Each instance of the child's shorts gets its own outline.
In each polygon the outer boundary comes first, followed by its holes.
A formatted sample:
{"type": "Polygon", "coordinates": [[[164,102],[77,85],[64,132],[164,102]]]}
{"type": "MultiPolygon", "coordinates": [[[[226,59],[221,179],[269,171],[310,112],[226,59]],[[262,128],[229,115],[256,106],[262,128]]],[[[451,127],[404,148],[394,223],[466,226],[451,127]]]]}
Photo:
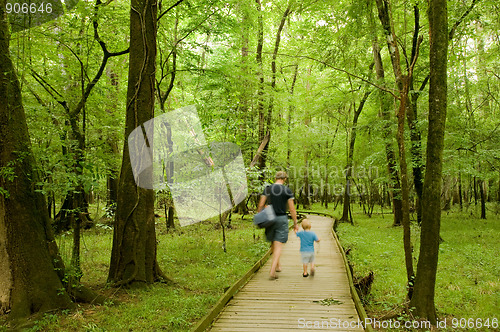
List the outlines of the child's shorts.
{"type": "Polygon", "coordinates": [[[313,263],[314,261],[314,252],[301,252],[302,262],[304,264],[313,263]]]}

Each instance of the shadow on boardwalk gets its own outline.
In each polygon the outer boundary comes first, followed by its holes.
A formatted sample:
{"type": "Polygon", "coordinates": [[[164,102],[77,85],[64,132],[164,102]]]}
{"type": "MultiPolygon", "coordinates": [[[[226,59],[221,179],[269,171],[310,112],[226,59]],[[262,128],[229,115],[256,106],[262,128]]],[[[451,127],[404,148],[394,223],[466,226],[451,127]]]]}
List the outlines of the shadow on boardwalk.
{"type": "Polygon", "coordinates": [[[299,252],[300,242],[292,230],[289,235],[289,240],[284,247],[281,258],[282,272],[278,273],[279,279],[275,280],[269,280],[270,259],[254,276],[232,299],[221,313],[213,325],[211,331],[290,331],[297,330],[306,331],[310,330],[363,331],[350,291],[348,280],[343,260],[331,231],[334,222],[328,217],[308,216],[312,223],[312,229],[321,239],[320,245],[316,244],[316,276],[304,278],[302,274],[302,265],[299,252]]]}

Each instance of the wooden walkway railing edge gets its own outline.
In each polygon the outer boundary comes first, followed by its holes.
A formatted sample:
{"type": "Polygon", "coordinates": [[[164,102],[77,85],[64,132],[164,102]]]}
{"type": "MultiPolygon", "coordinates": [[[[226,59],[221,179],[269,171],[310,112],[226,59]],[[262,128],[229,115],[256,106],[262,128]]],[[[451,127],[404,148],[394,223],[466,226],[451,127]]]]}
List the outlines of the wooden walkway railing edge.
{"type": "Polygon", "coordinates": [[[353,278],[344,249],[341,245],[337,235],[335,231],[338,221],[337,219],[334,219],[334,226],[332,229],[332,233],[341,254],[345,267],[348,276],[350,292],[360,319],[363,323],[365,331],[370,332],[374,331],[370,324],[366,324],[368,321],[368,316],[365,310],[360,298],[354,285],[353,278]]]}

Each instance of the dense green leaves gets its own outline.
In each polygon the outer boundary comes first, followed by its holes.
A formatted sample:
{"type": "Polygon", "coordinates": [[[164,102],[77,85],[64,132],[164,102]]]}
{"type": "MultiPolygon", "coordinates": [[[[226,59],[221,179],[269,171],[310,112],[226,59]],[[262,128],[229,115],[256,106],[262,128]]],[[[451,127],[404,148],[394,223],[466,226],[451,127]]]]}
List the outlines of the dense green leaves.
{"type": "MultiPolygon", "coordinates": [[[[309,151],[308,168],[328,167],[328,171],[311,172],[310,182],[319,188],[328,173],[334,174],[332,186],[343,184],[342,170],[345,166],[353,114],[367,88],[379,92],[370,95],[358,122],[353,166],[377,168],[376,182],[382,185],[388,181],[383,149],[385,145],[377,95],[385,92],[379,90],[372,67],[372,32],[369,22],[370,11],[377,24],[374,2],[368,1],[341,1],[336,3],[305,1],[292,3],[284,27],[276,63],[276,87],[272,88],[271,61],[279,22],[289,1],[262,1],[264,45],[262,69],[264,114],[272,106],[272,136],[268,154],[269,168],[291,167],[294,187],[302,187],[303,151],[309,151]]],[[[82,175],[73,173],[75,143],[63,103],[72,111],[81,98],[83,88],[89,84],[99,68],[103,54],[94,34],[94,19],[98,26],[99,39],[105,43],[109,52],[124,51],[128,46],[128,4],[117,2],[102,3],[96,11],[94,2],[80,1],[71,12],[50,23],[13,34],[11,48],[23,85],[23,94],[35,153],[40,161],[46,192],[54,192],[60,199],[79,182],[103,197],[106,191],[105,175],[118,168],[120,153],[112,146],[121,146],[125,109],[127,55],[109,59],[103,76],[90,94],[83,112],[77,115],[77,122],[86,142],[85,160],[82,175]]],[[[163,109],[160,100],[156,106],[157,114],[191,104],[197,105],[204,130],[210,141],[231,141],[241,146],[247,166],[252,159],[259,145],[258,136],[259,67],[256,61],[258,12],[255,2],[213,1],[182,2],[160,18],[158,25],[157,95],[166,97],[163,109]]],[[[444,173],[452,179],[463,176],[498,182],[499,162],[499,44],[500,10],[495,1],[463,1],[450,3],[449,14],[450,28],[453,32],[450,44],[449,83],[449,110],[446,137],[444,173]]],[[[423,138],[422,153],[426,150],[427,107],[429,60],[427,1],[392,1],[391,8],[404,71],[409,65],[416,19],[420,20],[417,29],[423,40],[415,69],[412,96],[418,96],[416,125],[423,138]]],[[[387,48],[382,47],[387,88],[396,92],[387,48]]],[[[380,24],[375,25],[380,44],[385,45],[380,24]]],[[[175,3],[161,2],[160,14],[175,3]]],[[[410,166],[423,162],[407,157],[410,166]]]]}

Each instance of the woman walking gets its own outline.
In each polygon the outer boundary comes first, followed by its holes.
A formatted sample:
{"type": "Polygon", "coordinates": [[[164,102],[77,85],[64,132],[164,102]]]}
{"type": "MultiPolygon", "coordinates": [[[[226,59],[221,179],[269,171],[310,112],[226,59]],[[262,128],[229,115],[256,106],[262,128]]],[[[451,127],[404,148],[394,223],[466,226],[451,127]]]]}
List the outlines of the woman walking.
{"type": "Polygon", "coordinates": [[[286,172],[282,171],[278,171],[275,176],[275,183],[265,188],[259,202],[258,211],[261,211],[265,206],[267,202],[272,205],[276,215],[277,216],[275,222],[269,227],[265,229],[266,239],[271,242],[272,253],[273,257],[270,272],[270,279],[272,280],[277,279],[276,272],[281,272],[280,257],[283,245],[288,239],[288,225],[287,208],[290,212],[290,214],[294,223],[294,230],[298,231],[297,216],[294,204],[294,197],[293,193],[289,187],[285,185],[288,177],[286,172]]]}

